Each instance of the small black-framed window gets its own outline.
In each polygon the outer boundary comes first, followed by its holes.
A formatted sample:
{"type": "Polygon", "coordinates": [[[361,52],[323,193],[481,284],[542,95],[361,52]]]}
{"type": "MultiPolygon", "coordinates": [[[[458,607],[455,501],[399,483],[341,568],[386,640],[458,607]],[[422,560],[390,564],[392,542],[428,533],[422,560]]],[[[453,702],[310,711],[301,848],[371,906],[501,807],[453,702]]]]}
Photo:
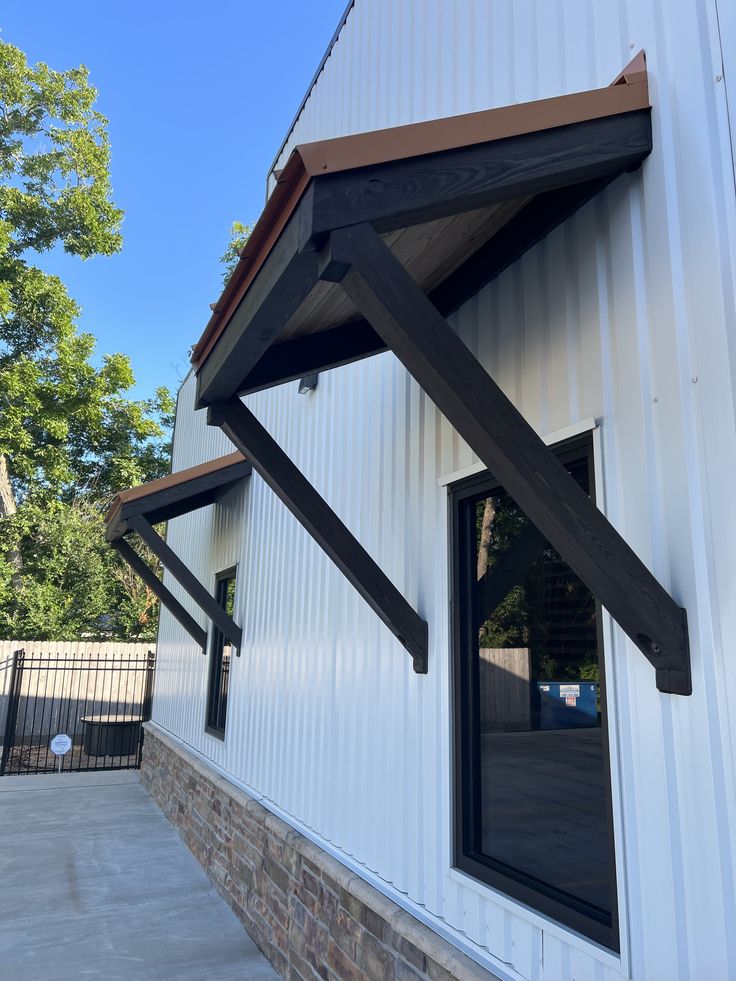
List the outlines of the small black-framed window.
{"type": "MultiPolygon", "coordinates": [[[[227,709],[230,671],[233,648],[231,641],[222,632],[217,625],[213,624],[211,633],[206,725],[207,732],[224,739],[227,709]]],[[[218,604],[233,618],[236,583],[236,570],[232,568],[216,574],[215,597],[218,604]]]]}
{"type": "MultiPolygon", "coordinates": [[[[615,951],[619,950],[616,883],[601,616],[595,597],[494,478],[485,472],[450,488],[453,582],[454,803],[454,867],[615,951]]],[[[589,436],[554,448],[561,461],[587,493],[594,497],[592,441],[589,436]]]]}

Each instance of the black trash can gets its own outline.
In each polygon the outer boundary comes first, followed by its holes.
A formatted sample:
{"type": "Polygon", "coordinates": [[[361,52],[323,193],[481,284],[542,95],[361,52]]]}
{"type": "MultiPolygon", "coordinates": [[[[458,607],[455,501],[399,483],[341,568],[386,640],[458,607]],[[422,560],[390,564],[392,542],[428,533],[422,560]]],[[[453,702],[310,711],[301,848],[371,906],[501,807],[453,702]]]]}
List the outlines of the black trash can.
{"type": "Polygon", "coordinates": [[[141,716],[111,715],[90,715],[82,718],[83,728],[83,745],[85,753],[89,756],[132,756],[137,751],[142,720],[141,716]]]}

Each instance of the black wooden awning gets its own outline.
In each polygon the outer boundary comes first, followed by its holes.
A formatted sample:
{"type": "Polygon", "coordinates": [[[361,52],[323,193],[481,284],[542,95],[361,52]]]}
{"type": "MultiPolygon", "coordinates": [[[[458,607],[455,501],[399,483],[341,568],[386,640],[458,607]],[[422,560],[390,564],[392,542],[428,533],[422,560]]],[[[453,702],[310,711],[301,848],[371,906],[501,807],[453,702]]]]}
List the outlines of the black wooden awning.
{"type": "Polygon", "coordinates": [[[445,317],[617,177],[638,168],[653,148],[645,58],[640,54],[610,86],[599,90],[302,146],[293,152],[195,351],[199,407],[209,406],[209,421],[221,427],[411,652],[416,671],[427,671],[427,627],[237,396],[386,350],[392,350],[483,462],[654,665],[659,689],[689,695],[691,687],[686,615],[583,492],[452,330],[445,317]]]}
{"type": "Polygon", "coordinates": [[[363,222],[372,224],[383,242],[445,317],[615,178],[638,167],[651,149],[650,107],[644,57],[640,54],[611,85],[602,89],[297,146],[290,157],[191,356],[197,371],[200,406],[246,393],[386,350],[386,341],[341,288],[329,279],[327,246],[333,230],[363,222]]]}
{"type": "Polygon", "coordinates": [[[159,598],[161,602],[204,650],[206,646],[206,631],[196,622],[155,574],[138,552],[125,540],[125,536],[135,532],[143,539],[162,564],[240,652],[241,630],[156,531],[153,526],[213,503],[251,473],[251,464],[237,451],[231,454],[119,493],[108,512],[106,535],[110,543],[159,598]]]}

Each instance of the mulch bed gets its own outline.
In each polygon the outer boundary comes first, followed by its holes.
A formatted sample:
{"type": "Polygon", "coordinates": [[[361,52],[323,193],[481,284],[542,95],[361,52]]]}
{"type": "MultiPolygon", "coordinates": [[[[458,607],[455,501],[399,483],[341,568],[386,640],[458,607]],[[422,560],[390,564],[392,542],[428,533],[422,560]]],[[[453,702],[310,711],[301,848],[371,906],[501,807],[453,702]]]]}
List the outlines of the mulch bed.
{"type": "MultiPolygon", "coordinates": [[[[10,750],[5,770],[6,775],[49,773],[57,772],[59,768],[59,759],[52,754],[47,744],[15,746],[10,750]]],[[[87,756],[81,744],[75,744],[69,752],[62,757],[62,772],[111,769],[134,768],[138,766],[137,753],[124,756],[87,756]]]]}

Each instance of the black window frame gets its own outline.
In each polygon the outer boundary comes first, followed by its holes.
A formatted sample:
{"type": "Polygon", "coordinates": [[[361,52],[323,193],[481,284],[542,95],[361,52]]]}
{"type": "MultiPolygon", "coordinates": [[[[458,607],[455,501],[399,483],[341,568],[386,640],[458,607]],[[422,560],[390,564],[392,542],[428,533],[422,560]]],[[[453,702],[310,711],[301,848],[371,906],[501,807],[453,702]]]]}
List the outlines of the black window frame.
{"type": "MultiPolygon", "coordinates": [[[[223,662],[222,651],[227,639],[221,630],[216,624],[212,623],[208,644],[209,657],[207,695],[205,709],[205,731],[210,735],[221,740],[225,738],[227,719],[227,705],[225,709],[225,717],[221,728],[211,720],[217,717],[216,695],[221,683],[223,662]],[[220,651],[219,658],[216,654],[220,651]]],[[[222,602],[221,592],[224,584],[224,599],[227,599],[227,583],[233,580],[235,592],[237,595],[237,565],[221,571],[215,575],[215,584],[214,595],[219,604],[226,608],[226,604],[222,602]]]]}
{"type": "MultiPolygon", "coordinates": [[[[620,941],[611,773],[608,698],[605,671],[605,647],[600,602],[596,599],[601,701],[601,725],[603,729],[603,757],[611,865],[611,924],[597,920],[584,910],[585,904],[557,898],[555,888],[483,854],[479,845],[481,806],[479,771],[479,741],[473,735],[479,733],[477,675],[474,689],[470,688],[478,656],[472,652],[477,645],[473,638],[466,543],[475,539],[461,525],[464,511],[466,518],[470,509],[461,507],[464,502],[483,493],[500,489],[504,486],[486,470],[456,483],[448,488],[451,569],[453,753],[452,806],[453,819],[452,850],[453,867],[464,873],[615,953],[620,953],[620,941]]],[[[590,497],[595,503],[595,466],[592,433],[587,433],[550,446],[563,464],[587,458],[590,497]]]]}

